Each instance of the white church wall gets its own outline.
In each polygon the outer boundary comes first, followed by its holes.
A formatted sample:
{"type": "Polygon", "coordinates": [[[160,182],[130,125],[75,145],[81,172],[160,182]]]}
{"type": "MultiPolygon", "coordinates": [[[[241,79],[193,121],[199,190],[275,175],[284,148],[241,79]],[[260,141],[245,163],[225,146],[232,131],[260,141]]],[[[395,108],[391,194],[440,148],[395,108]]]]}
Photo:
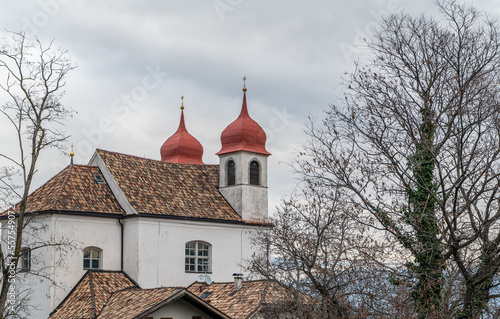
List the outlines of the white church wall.
{"type": "MultiPolygon", "coordinates": [[[[34,248],[49,242],[51,237],[50,228],[51,221],[50,217],[42,217],[32,220],[25,229],[21,249],[26,248],[31,248],[31,267],[29,271],[22,270],[22,257],[18,263],[18,269],[15,277],[10,277],[11,283],[11,292],[7,298],[20,305],[21,312],[17,314],[21,317],[41,318],[46,317],[51,310],[51,303],[49,302],[53,287],[52,282],[54,267],[52,267],[53,255],[53,249],[49,247],[34,248]]],[[[9,243],[9,231],[15,231],[15,229],[9,229],[8,226],[13,226],[7,221],[2,221],[2,248],[4,255],[8,255],[9,243]]]]}
{"type": "Polygon", "coordinates": [[[232,274],[243,272],[242,264],[251,257],[252,251],[249,237],[249,231],[256,228],[245,225],[180,220],[148,218],[140,217],[138,221],[138,260],[137,264],[138,274],[136,278],[141,288],[152,288],[162,286],[186,286],[196,281],[199,275],[204,273],[185,273],[185,243],[191,241],[203,241],[211,244],[211,272],[208,273],[214,281],[221,282],[234,280],[232,274]]]}
{"type": "MultiPolygon", "coordinates": [[[[196,281],[200,273],[185,273],[185,243],[191,241],[203,241],[211,244],[211,270],[208,274],[216,282],[233,281],[232,273],[243,273],[242,264],[251,257],[252,251],[249,232],[256,229],[256,226],[159,218],[133,217],[123,219],[124,229],[124,271],[143,288],[153,288],[163,286],[187,286],[196,281]]],[[[83,268],[83,249],[90,246],[102,249],[101,269],[106,270],[120,270],[121,258],[121,228],[116,218],[110,218],[56,214],[52,215],[43,215],[44,223],[49,226],[46,232],[37,236],[37,240],[49,241],[50,238],[69,238],[74,240],[74,247],[62,255],[53,247],[47,247],[33,253],[36,260],[32,267],[44,268],[51,280],[42,279],[25,274],[23,281],[18,282],[19,288],[36,287],[32,295],[32,304],[37,306],[38,310],[32,314],[32,318],[46,318],[68,294],[86,272],[83,268]],[[58,284],[53,286],[51,279],[58,284]]],[[[7,234],[3,228],[2,235],[7,234]]]]}
{"type": "Polygon", "coordinates": [[[124,270],[134,281],[139,282],[138,275],[139,277],[139,261],[138,257],[139,229],[139,218],[129,218],[127,219],[123,219],[122,222],[124,229],[124,270]]]}
{"type": "Polygon", "coordinates": [[[121,229],[116,218],[93,217],[69,215],[53,215],[53,235],[62,237],[75,239],[75,249],[65,259],[65,264],[58,267],[55,273],[55,281],[64,284],[61,288],[55,288],[52,309],[54,309],[70,291],[86,272],[83,268],[83,249],[86,247],[96,247],[102,250],[101,265],[100,269],[107,270],[120,270],[121,242],[121,229]]]}
{"type": "MultiPolygon", "coordinates": [[[[108,270],[120,270],[120,229],[116,219],[54,214],[52,215],[40,215],[33,224],[39,230],[35,232],[29,230],[25,233],[23,246],[33,247],[33,243],[42,243],[59,242],[69,239],[73,241],[71,245],[56,247],[51,246],[33,250],[31,254],[32,263],[30,272],[20,273],[16,280],[16,291],[28,291],[30,298],[29,304],[31,309],[30,318],[47,318],[52,310],[62,301],[86,272],[83,268],[83,248],[90,246],[98,247],[103,250],[102,261],[102,268],[108,270]],[[41,275],[37,277],[34,273],[41,275]]],[[[3,226],[2,236],[8,233],[3,226]]]]}

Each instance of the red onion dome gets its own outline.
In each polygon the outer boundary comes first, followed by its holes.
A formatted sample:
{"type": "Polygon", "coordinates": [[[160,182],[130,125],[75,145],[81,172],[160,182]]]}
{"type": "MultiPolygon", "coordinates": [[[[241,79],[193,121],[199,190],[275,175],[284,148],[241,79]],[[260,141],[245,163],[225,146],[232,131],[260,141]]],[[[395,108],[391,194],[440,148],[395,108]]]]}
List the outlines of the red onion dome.
{"type": "Polygon", "coordinates": [[[222,149],[216,154],[219,155],[239,151],[245,151],[267,155],[272,155],[265,149],[266,137],[265,132],[260,125],[249,116],[247,108],[246,95],[246,88],[244,90],[243,102],[241,112],[237,119],[225,128],[221,135],[222,149]]]}
{"type": "Polygon", "coordinates": [[[181,117],[179,126],[176,132],[172,136],[168,138],[162,146],[160,151],[161,155],[161,161],[167,162],[189,164],[205,164],[202,162],[203,150],[201,143],[188,132],[185,126],[184,119],[183,107],[181,107],[181,117]]]}

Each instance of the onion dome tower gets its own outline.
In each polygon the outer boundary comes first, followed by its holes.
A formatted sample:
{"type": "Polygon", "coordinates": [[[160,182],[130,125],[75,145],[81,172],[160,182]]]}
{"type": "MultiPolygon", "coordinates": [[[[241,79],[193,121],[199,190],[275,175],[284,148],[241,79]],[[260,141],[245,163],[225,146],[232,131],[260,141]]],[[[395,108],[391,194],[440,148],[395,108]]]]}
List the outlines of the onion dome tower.
{"type": "Polygon", "coordinates": [[[221,193],[236,211],[244,220],[253,221],[264,221],[268,216],[267,158],[271,154],[265,149],[266,138],[266,134],[260,125],[250,117],[247,106],[246,95],[246,77],[244,77],[243,96],[242,108],[239,117],[225,128],[221,135],[221,141],[222,147],[218,154],[220,162],[220,176],[219,189],[221,193]]]}
{"type": "Polygon", "coordinates": [[[180,124],[176,132],[164,142],[160,150],[161,156],[161,161],[167,162],[187,164],[205,164],[202,162],[203,150],[201,143],[188,132],[185,126],[183,109],[184,110],[183,102],[184,96],[182,99],[180,124]]]}

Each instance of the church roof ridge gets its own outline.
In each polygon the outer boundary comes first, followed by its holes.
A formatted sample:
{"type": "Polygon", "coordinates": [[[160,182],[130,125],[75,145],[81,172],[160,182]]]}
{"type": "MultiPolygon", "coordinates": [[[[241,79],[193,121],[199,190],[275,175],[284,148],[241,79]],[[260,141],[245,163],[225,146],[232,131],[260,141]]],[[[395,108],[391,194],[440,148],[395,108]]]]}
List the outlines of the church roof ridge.
{"type": "Polygon", "coordinates": [[[141,156],[135,155],[127,153],[122,152],[112,151],[100,148],[96,148],[96,151],[100,152],[116,154],[117,155],[122,155],[152,161],[162,163],[166,163],[169,165],[189,165],[204,166],[219,167],[219,164],[205,164],[207,163],[201,164],[181,163],[177,163],[161,161],[162,160],[141,156]]]}

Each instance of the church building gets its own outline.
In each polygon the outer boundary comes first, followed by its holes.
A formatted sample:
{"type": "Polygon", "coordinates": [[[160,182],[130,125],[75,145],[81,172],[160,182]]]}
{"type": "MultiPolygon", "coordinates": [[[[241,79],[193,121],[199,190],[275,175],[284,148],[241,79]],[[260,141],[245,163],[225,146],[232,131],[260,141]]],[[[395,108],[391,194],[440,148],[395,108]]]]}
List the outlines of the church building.
{"type": "Polygon", "coordinates": [[[270,283],[262,281],[244,281],[244,263],[254,252],[250,239],[251,232],[270,225],[266,222],[268,215],[267,159],[270,154],[266,149],[266,135],[261,126],[249,116],[244,86],[242,107],[238,118],[222,130],[218,164],[206,164],[202,162],[203,148],[199,141],[188,132],[182,105],[178,130],[164,142],[160,149],[161,161],[101,149],[97,149],[87,165],[71,164],[30,195],[27,208],[31,221],[26,233],[16,288],[20,295],[32,306],[30,318],[147,318],[151,319],[180,318],[252,318],[265,301],[270,303],[270,283]],[[67,243],[60,246],[43,243],[67,243]]]}

